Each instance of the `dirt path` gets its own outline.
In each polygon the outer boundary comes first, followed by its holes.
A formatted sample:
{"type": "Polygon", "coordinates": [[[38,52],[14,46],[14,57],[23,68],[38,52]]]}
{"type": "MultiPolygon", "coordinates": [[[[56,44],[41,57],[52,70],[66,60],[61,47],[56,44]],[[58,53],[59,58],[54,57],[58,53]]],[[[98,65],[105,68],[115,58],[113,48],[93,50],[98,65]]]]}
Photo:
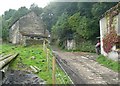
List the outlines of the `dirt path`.
{"type": "Polygon", "coordinates": [[[64,52],[57,49],[53,49],[53,51],[59,61],[61,62],[65,69],[68,73],[72,79],[75,84],[118,84],[118,73],[111,70],[101,65],[95,61],[95,60],[97,56],[97,55],[89,53],[75,52],[64,52]]]}

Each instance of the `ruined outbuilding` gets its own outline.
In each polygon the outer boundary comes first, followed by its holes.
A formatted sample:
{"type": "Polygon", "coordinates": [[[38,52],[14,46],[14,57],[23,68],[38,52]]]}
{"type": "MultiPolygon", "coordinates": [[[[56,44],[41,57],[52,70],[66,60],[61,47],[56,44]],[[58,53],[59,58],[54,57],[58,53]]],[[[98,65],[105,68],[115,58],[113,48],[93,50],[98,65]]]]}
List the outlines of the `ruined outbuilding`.
{"type": "Polygon", "coordinates": [[[41,18],[37,16],[34,12],[31,12],[22,17],[12,25],[9,31],[9,41],[14,44],[25,44],[23,45],[31,44],[42,43],[44,38],[48,38],[49,36],[49,31],[46,29],[44,24],[41,18]]]}
{"type": "Polygon", "coordinates": [[[120,1],[118,4],[110,9],[106,12],[105,13],[100,20],[100,32],[101,48],[101,54],[103,54],[105,56],[109,57],[111,59],[115,60],[119,60],[120,56],[120,1]]]}

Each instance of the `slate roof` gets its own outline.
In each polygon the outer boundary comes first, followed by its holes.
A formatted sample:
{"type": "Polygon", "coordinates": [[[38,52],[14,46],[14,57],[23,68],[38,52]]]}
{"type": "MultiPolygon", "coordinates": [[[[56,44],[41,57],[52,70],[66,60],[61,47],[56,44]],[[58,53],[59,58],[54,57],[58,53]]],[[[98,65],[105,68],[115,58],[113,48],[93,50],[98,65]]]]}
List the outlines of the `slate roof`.
{"type": "MultiPolygon", "coordinates": [[[[41,18],[39,17],[33,12],[29,12],[29,13],[25,15],[15,22],[18,22],[19,22],[19,30],[22,35],[27,36],[35,36],[48,37],[49,33],[49,32],[46,28],[42,20],[43,19],[39,19],[41,18]]],[[[15,23],[12,25],[17,24],[15,23]]]]}

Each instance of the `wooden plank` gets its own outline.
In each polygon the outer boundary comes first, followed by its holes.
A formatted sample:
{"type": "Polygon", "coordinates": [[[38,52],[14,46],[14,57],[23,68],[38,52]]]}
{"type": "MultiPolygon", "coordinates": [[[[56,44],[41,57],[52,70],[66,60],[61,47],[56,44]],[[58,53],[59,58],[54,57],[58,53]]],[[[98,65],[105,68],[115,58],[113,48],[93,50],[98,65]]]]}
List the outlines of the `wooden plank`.
{"type": "Polygon", "coordinates": [[[40,69],[36,66],[33,67],[39,71],[41,71],[41,69],[40,69]]]}
{"type": "Polygon", "coordinates": [[[0,58],[0,62],[1,61],[13,55],[11,54],[7,54],[9,55],[6,55],[0,58]]]}
{"type": "Polygon", "coordinates": [[[0,62],[0,69],[1,69],[8,63],[18,55],[18,53],[15,54],[1,61],[0,62]]]}
{"type": "Polygon", "coordinates": [[[30,66],[30,67],[33,71],[34,73],[38,73],[38,71],[34,66],[30,66]]]}
{"type": "Polygon", "coordinates": [[[8,70],[9,64],[7,65],[2,69],[0,71],[5,72],[8,70]]]}

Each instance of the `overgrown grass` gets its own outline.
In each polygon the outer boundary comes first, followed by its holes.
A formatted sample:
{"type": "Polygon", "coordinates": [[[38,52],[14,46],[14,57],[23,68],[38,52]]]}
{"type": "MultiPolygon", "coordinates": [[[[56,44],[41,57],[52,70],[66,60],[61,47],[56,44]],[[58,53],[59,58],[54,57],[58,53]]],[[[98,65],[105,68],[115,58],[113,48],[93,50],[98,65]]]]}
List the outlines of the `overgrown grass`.
{"type": "MultiPolygon", "coordinates": [[[[9,44],[4,44],[2,45],[0,45],[0,47],[2,46],[2,50],[0,50],[0,53],[6,53],[4,54],[13,53],[19,53],[18,57],[12,61],[10,65],[10,69],[16,70],[31,71],[30,66],[36,66],[40,69],[42,70],[38,73],[37,74],[40,78],[44,79],[47,83],[48,84],[52,84],[52,68],[51,71],[47,71],[47,63],[46,54],[47,53],[43,52],[42,47],[43,49],[42,45],[35,45],[24,47],[20,45],[15,45],[17,46],[9,44]],[[35,58],[33,59],[32,57],[34,56],[35,58]]],[[[70,82],[70,81],[65,74],[61,69],[57,66],[62,77],[66,76],[66,77],[63,79],[67,81],[65,82],[69,84],[70,82]]],[[[60,82],[56,82],[58,83],[65,84],[61,82],[60,82]]],[[[52,65],[52,63],[51,61],[49,65],[52,65]]],[[[56,78],[59,79],[59,77],[56,78]]],[[[57,76],[57,73],[56,74],[57,76]]]]}
{"type": "Polygon", "coordinates": [[[97,58],[97,62],[98,62],[103,65],[117,72],[120,72],[120,68],[118,67],[120,67],[120,63],[109,59],[106,57],[102,55],[101,55],[97,58]]]}

